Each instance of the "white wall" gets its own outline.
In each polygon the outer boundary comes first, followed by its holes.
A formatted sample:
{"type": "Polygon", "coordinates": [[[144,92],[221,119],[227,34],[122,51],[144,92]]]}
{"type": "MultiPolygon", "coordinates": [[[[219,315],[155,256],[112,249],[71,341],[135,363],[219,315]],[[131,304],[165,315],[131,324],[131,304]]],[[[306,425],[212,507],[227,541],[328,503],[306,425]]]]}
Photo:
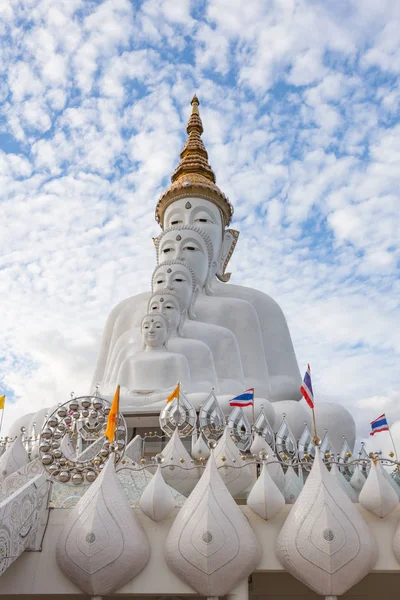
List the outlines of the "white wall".
{"type": "MultiPolygon", "coordinates": [[[[57,566],[55,555],[56,543],[62,528],[70,513],[68,509],[52,509],[42,551],[25,553],[0,577],[0,594],[57,594],[78,594],[82,593],[76,586],[67,580],[57,566]]],[[[134,509],[147,534],[151,548],[150,561],[142,572],[134,579],[118,590],[118,594],[140,595],[193,594],[193,590],[169,571],[164,559],[164,547],[165,539],[178,508],[168,517],[160,523],[154,523],[139,510],[134,509]]],[[[251,523],[263,549],[263,555],[256,573],[283,571],[276,558],[274,549],[276,538],[292,506],[286,505],[279,515],[267,522],[257,516],[246,506],[241,507],[251,523]]],[[[392,552],[392,538],[400,516],[400,505],[384,519],[376,518],[357,505],[359,510],[369,524],[378,544],[379,558],[373,572],[400,572],[400,566],[392,552]]]]}

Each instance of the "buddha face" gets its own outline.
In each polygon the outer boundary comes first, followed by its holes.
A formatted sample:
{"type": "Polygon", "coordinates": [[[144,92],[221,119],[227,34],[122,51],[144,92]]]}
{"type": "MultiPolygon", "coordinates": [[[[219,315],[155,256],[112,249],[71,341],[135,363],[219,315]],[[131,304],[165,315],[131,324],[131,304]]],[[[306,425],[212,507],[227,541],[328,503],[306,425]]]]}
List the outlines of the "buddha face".
{"type": "Polygon", "coordinates": [[[186,262],[193,268],[196,278],[196,282],[202,289],[207,280],[209,269],[209,256],[206,242],[198,232],[190,230],[182,230],[176,231],[172,230],[163,235],[159,247],[159,264],[166,260],[173,260],[178,259],[186,262]]]}
{"type": "Polygon", "coordinates": [[[181,307],[188,311],[191,303],[193,294],[192,279],[192,275],[190,271],[182,265],[177,264],[173,265],[161,265],[155,271],[153,279],[153,291],[158,291],[167,288],[175,292],[179,296],[181,303],[181,307]]]}
{"type": "Polygon", "coordinates": [[[163,225],[164,229],[180,225],[194,225],[198,226],[208,234],[213,244],[214,256],[214,260],[218,260],[220,256],[222,245],[224,228],[223,227],[221,215],[218,207],[211,202],[201,198],[185,198],[174,201],[165,211],[163,225]]]}
{"type": "Polygon", "coordinates": [[[143,342],[145,346],[153,347],[160,347],[164,345],[167,339],[168,332],[166,326],[165,319],[155,314],[153,315],[147,315],[143,320],[141,329],[143,342]]]}
{"type": "Polygon", "coordinates": [[[153,314],[160,313],[166,318],[169,327],[169,331],[176,332],[179,327],[181,319],[181,309],[175,297],[168,294],[156,295],[151,298],[149,304],[149,313],[153,314]]]}

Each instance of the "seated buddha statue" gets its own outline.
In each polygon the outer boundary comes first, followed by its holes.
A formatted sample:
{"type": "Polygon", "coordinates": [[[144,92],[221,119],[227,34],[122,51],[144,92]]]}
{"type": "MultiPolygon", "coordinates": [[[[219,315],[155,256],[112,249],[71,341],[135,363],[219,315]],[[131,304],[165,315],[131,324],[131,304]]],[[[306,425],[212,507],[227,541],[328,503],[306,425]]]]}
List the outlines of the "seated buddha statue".
{"type": "Polygon", "coordinates": [[[188,362],[184,356],[174,352],[167,348],[168,330],[168,323],[166,318],[161,314],[154,312],[144,316],[141,325],[141,329],[143,348],[137,352],[126,357],[121,364],[117,376],[121,389],[121,394],[147,394],[167,390],[174,387],[179,380],[185,389],[190,388],[191,380],[188,362]]]}
{"type": "MultiPolygon", "coordinates": [[[[237,242],[238,232],[228,228],[233,214],[233,208],[226,197],[215,183],[215,176],[208,162],[208,156],[200,136],[203,130],[198,108],[198,99],[194,97],[192,103],[192,113],[187,126],[188,138],[181,154],[181,160],[172,177],[172,184],[161,197],[156,208],[156,219],[163,231],[157,240],[159,264],[171,259],[184,260],[195,272],[197,291],[194,307],[195,322],[222,326],[233,333],[238,345],[246,387],[255,387],[257,395],[266,397],[273,401],[286,400],[299,400],[301,396],[299,390],[301,379],[288,327],[281,309],[274,300],[262,292],[254,289],[227,283],[230,276],[226,269],[237,242]]],[[[146,311],[150,293],[144,293],[126,299],[112,311],[107,322],[96,368],[93,383],[102,382],[114,352],[115,347],[121,337],[137,325],[138,316],[146,311]]]]}
{"type": "MultiPolygon", "coordinates": [[[[156,292],[151,296],[148,306],[149,314],[160,313],[164,316],[168,324],[168,349],[173,352],[184,356],[188,363],[191,376],[191,384],[185,386],[188,392],[209,392],[212,387],[218,392],[220,387],[215,369],[213,357],[208,345],[199,340],[183,337],[184,322],[186,318],[186,313],[181,307],[178,295],[172,290],[163,289],[156,292]]],[[[137,334],[137,330],[135,326],[132,331],[126,333],[119,339],[115,349],[115,360],[110,363],[111,374],[107,382],[114,382],[118,380],[118,375],[121,363],[125,361],[130,356],[136,354],[140,345],[140,339],[137,334]]]]}
{"type": "Polygon", "coordinates": [[[187,360],[189,365],[191,376],[191,386],[186,388],[192,392],[204,392],[208,393],[213,386],[218,393],[219,389],[219,384],[212,353],[208,345],[202,341],[184,335],[186,318],[186,312],[182,309],[178,295],[173,290],[161,289],[153,293],[149,301],[148,310],[149,314],[160,313],[167,319],[169,340],[168,347],[174,352],[182,354],[187,360]]]}
{"type": "Polygon", "coordinates": [[[210,348],[214,361],[221,393],[239,393],[244,387],[244,379],[238,343],[233,333],[225,327],[200,321],[196,317],[194,306],[198,291],[194,269],[189,264],[179,259],[175,260],[168,260],[157,266],[153,273],[152,280],[152,288],[153,292],[166,288],[173,291],[179,298],[180,304],[187,318],[182,323],[182,336],[202,341],[210,348]]]}

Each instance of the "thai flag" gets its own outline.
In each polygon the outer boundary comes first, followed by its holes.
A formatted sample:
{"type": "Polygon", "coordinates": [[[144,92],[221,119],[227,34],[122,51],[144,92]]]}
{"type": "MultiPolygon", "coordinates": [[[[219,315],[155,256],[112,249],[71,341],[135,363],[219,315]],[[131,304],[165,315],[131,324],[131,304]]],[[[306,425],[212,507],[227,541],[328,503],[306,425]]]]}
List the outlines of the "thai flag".
{"type": "Polygon", "coordinates": [[[371,430],[370,434],[371,436],[378,432],[385,431],[389,431],[389,427],[386,418],[385,414],[383,414],[377,418],[373,421],[371,423],[371,430]]]}
{"type": "Polygon", "coordinates": [[[300,390],[302,394],[309,406],[313,409],[314,407],[313,391],[312,387],[311,376],[310,366],[308,363],[307,368],[302,385],[300,386],[300,390]]]}
{"type": "Polygon", "coordinates": [[[250,406],[254,404],[254,388],[249,388],[243,393],[237,396],[230,400],[230,406],[236,406],[241,407],[250,406]]]}

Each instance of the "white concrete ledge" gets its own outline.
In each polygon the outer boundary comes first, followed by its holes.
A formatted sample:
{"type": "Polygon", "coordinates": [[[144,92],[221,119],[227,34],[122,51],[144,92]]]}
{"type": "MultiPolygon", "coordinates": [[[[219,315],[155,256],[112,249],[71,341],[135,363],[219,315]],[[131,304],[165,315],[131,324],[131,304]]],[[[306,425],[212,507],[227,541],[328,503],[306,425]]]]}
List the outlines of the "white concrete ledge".
{"type": "MultiPolygon", "coordinates": [[[[68,509],[53,509],[51,512],[42,552],[25,552],[0,578],[0,595],[52,594],[57,595],[84,594],[73,584],[67,580],[56,564],[55,549],[60,532],[70,513],[68,509]]],[[[168,569],[164,557],[164,547],[166,536],[179,509],[175,509],[164,521],[155,524],[138,509],[134,509],[150,541],[151,553],[149,563],[137,577],[118,590],[118,594],[131,595],[164,595],[168,594],[181,595],[191,595],[195,593],[190,587],[183,583],[168,569]]],[[[395,558],[392,548],[392,540],[400,515],[400,505],[389,515],[383,519],[375,517],[364,510],[361,506],[357,505],[359,510],[367,521],[378,544],[379,554],[373,573],[381,573],[400,572],[400,565],[395,558]]],[[[286,505],[279,515],[267,522],[257,516],[246,506],[240,507],[251,523],[263,549],[263,556],[255,573],[278,572],[284,571],[275,556],[275,544],[277,536],[292,505],[286,505]]]]}

